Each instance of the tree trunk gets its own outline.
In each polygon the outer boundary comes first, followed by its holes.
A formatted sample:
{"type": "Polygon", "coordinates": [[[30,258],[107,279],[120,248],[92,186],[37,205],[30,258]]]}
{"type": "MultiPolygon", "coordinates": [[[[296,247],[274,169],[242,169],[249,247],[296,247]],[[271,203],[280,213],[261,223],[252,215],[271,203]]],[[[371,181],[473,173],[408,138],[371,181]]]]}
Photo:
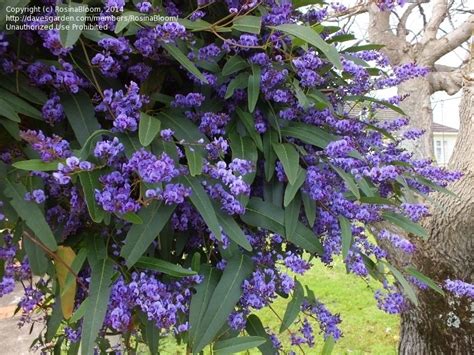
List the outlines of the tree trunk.
{"type": "Polygon", "coordinates": [[[410,118],[410,123],[409,128],[417,128],[425,130],[425,134],[417,141],[407,141],[406,149],[414,153],[415,157],[420,158],[433,158],[433,153],[432,116],[433,115],[430,98],[432,93],[429,81],[425,78],[417,78],[405,82],[398,86],[398,95],[403,96],[408,95],[400,104],[400,106],[410,118]]]}
{"type": "MultiPolygon", "coordinates": [[[[474,280],[474,116],[474,62],[471,57],[471,66],[464,78],[463,97],[460,110],[460,131],[453,155],[450,162],[450,168],[464,173],[463,178],[449,187],[459,198],[443,194],[433,196],[435,202],[432,209],[432,216],[424,222],[430,236],[428,241],[419,244],[419,248],[413,259],[414,266],[423,273],[440,283],[449,278],[462,280],[472,284],[474,280]]],[[[474,303],[466,299],[454,298],[453,296],[443,297],[433,292],[420,291],[418,296],[420,305],[402,315],[400,348],[399,354],[474,354],[474,303]]],[[[410,109],[407,114],[413,114],[410,109]]]]}

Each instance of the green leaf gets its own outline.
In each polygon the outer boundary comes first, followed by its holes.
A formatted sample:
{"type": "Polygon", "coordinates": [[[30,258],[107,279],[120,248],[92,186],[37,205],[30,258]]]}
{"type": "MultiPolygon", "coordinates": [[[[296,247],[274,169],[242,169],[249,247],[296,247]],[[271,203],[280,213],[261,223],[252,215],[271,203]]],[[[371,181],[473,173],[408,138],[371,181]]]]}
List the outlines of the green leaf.
{"type": "Polygon", "coordinates": [[[402,287],[405,294],[412,302],[415,306],[418,306],[418,300],[414,289],[413,288],[400,271],[393,266],[387,262],[383,262],[384,265],[386,265],[402,287]]]}
{"type": "Polygon", "coordinates": [[[247,255],[238,255],[229,259],[221,278],[213,293],[196,334],[197,344],[193,349],[194,352],[198,353],[208,344],[212,342],[221,328],[226,322],[228,317],[239,300],[242,292],[241,286],[243,281],[253,272],[253,262],[247,255]]]}
{"type": "Polygon", "coordinates": [[[423,238],[427,238],[428,234],[426,230],[418,224],[412,221],[408,218],[395,212],[388,211],[382,213],[382,217],[386,220],[398,226],[403,229],[407,232],[417,235],[423,238]]]}
{"type": "Polygon", "coordinates": [[[198,273],[200,271],[200,267],[201,255],[197,250],[193,255],[191,262],[191,269],[198,273]]]}
{"type": "Polygon", "coordinates": [[[232,28],[238,31],[243,32],[258,34],[260,33],[261,27],[261,17],[246,15],[248,16],[242,16],[235,19],[233,23],[232,28]]]}
{"type": "Polygon", "coordinates": [[[271,203],[262,201],[260,198],[251,198],[246,208],[246,213],[241,216],[242,221],[252,226],[268,229],[276,233],[286,237],[287,240],[304,249],[311,253],[323,254],[323,248],[317,236],[308,228],[299,222],[293,236],[286,236],[284,222],[284,211],[271,203]]]}
{"type": "Polygon", "coordinates": [[[139,130],[138,134],[140,143],[144,146],[148,146],[153,140],[159,131],[160,130],[161,122],[156,118],[149,115],[145,113],[141,112],[140,115],[139,130]]]}
{"type": "Polygon", "coordinates": [[[7,118],[12,121],[20,123],[22,121],[21,120],[16,111],[8,102],[0,98],[0,116],[3,116],[7,118]]]}
{"type": "Polygon", "coordinates": [[[73,315],[70,319],[70,323],[75,323],[84,317],[85,312],[87,311],[89,300],[87,297],[76,310],[73,315]]]}
{"type": "Polygon", "coordinates": [[[247,72],[243,72],[238,74],[235,78],[230,81],[227,87],[224,99],[228,99],[232,97],[236,89],[243,89],[247,87],[249,74],[247,72]]]}
{"type": "Polygon", "coordinates": [[[260,134],[256,131],[254,123],[255,123],[253,118],[251,114],[242,110],[238,107],[236,110],[238,116],[240,120],[244,125],[247,131],[259,150],[263,152],[263,145],[262,140],[260,134]]]}
{"type": "Polygon", "coordinates": [[[141,327],[145,342],[149,349],[152,355],[159,355],[159,350],[160,332],[155,325],[155,323],[147,318],[147,316],[143,313],[139,313],[139,317],[143,326],[141,327]]]}
{"type": "Polygon", "coordinates": [[[118,34],[128,27],[131,23],[136,22],[132,19],[139,17],[138,18],[142,17],[143,14],[140,13],[135,11],[124,11],[118,18],[116,25],[114,29],[114,33],[118,34]]]}
{"type": "Polygon", "coordinates": [[[290,184],[295,185],[296,181],[300,168],[299,163],[299,154],[292,144],[286,143],[274,143],[273,148],[278,157],[282,164],[286,175],[290,184]]]}
{"type": "Polygon", "coordinates": [[[316,204],[314,200],[309,197],[307,193],[302,193],[302,198],[306,217],[310,226],[313,227],[315,222],[316,216],[316,204]]]}
{"type": "Polygon", "coordinates": [[[201,174],[203,165],[203,158],[202,154],[197,151],[193,148],[187,145],[183,148],[185,149],[185,154],[187,159],[189,171],[191,176],[196,176],[201,174]]]}
{"type": "Polygon", "coordinates": [[[320,128],[310,125],[296,122],[292,122],[291,124],[286,127],[281,129],[282,136],[288,136],[296,138],[301,140],[306,143],[322,148],[324,148],[332,141],[337,139],[337,137],[331,134],[320,128]]]}
{"type": "Polygon", "coordinates": [[[70,2],[66,4],[57,5],[64,9],[60,12],[65,16],[62,17],[66,20],[60,23],[61,27],[59,31],[60,37],[60,42],[64,48],[69,48],[73,46],[79,38],[81,34],[85,22],[88,6],[87,4],[70,2]]]}
{"type": "Polygon", "coordinates": [[[89,214],[92,220],[96,223],[100,223],[105,216],[105,212],[98,204],[95,198],[95,190],[100,188],[99,179],[100,173],[97,169],[92,171],[85,171],[78,174],[80,182],[82,186],[84,194],[85,201],[88,209],[89,214]]]}
{"type": "Polygon", "coordinates": [[[275,164],[277,157],[273,149],[273,143],[278,142],[278,137],[277,132],[272,129],[268,129],[266,133],[264,134],[263,139],[263,143],[264,163],[265,177],[267,182],[270,181],[273,176],[275,169],[275,164]]]}
{"type": "Polygon", "coordinates": [[[300,312],[300,309],[304,299],[304,289],[300,282],[296,280],[295,283],[295,288],[293,292],[293,296],[291,300],[288,304],[278,333],[281,333],[290,327],[293,323],[297,317],[300,312]]]}
{"type": "Polygon", "coordinates": [[[111,287],[112,276],[114,272],[113,263],[110,259],[104,258],[106,259],[91,260],[91,279],[89,289],[89,295],[87,299],[87,303],[83,319],[82,328],[81,353],[84,355],[92,354],[96,339],[103,324],[107,309],[106,305],[108,304],[111,287]]]}
{"type": "Polygon", "coordinates": [[[284,213],[285,232],[286,236],[292,236],[297,228],[299,215],[301,208],[301,200],[298,196],[297,198],[293,199],[291,203],[285,208],[284,213]]]}
{"type": "Polygon", "coordinates": [[[83,146],[91,135],[100,128],[100,127],[95,117],[95,113],[94,108],[88,95],[83,90],[78,93],[73,95],[62,95],[61,101],[64,111],[71,126],[79,143],[83,146]]]}
{"type": "Polygon", "coordinates": [[[10,203],[20,217],[24,220],[26,224],[46,247],[52,251],[56,251],[57,247],[56,240],[39,206],[32,202],[25,201],[24,197],[27,191],[25,187],[20,183],[13,182],[7,178],[2,181],[5,185],[5,195],[11,199],[10,203]]]}
{"type": "Polygon", "coordinates": [[[338,69],[342,70],[342,66],[337,49],[333,46],[326,43],[315,30],[310,27],[294,24],[285,24],[274,27],[277,30],[294,36],[308,43],[321,50],[330,62],[338,69]]]}
{"type": "Polygon", "coordinates": [[[352,245],[353,238],[352,234],[352,230],[350,221],[345,217],[341,215],[338,218],[340,226],[341,231],[342,243],[342,253],[344,261],[346,259],[350,249],[352,245]]]}
{"type": "Polygon", "coordinates": [[[347,52],[351,53],[355,52],[371,50],[378,50],[384,47],[385,47],[385,45],[375,44],[368,44],[366,45],[352,46],[343,50],[343,52],[347,52]]]}
{"type": "Polygon", "coordinates": [[[250,65],[241,57],[237,55],[230,57],[230,59],[224,64],[222,71],[222,75],[224,76],[228,76],[235,73],[248,67],[250,65]]]}
{"type": "Polygon", "coordinates": [[[131,212],[127,212],[127,213],[119,215],[118,214],[119,218],[120,218],[131,223],[136,224],[142,224],[143,222],[143,220],[135,213],[131,212]]]}
{"type": "Polygon", "coordinates": [[[216,342],[213,347],[215,354],[233,354],[253,348],[261,345],[267,341],[264,337],[256,336],[243,336],[241,337],[232,338],[216,342]]]}
{"type": "Polygon", "coordinates": [[[312,5],[316,4],[321,5],[324,3],[322,0],[293,0],[292,2],[294,10],[295,9],[305,6],[312,5]]]}
{"type": "Polygon", "coordinates": [[[256,65],[251,65],[252,71],[252,75],[249,76],[248,81],[248,108],[250,112],[253,112],[257,103],[259,95],[260,89],[261,73],[261,69],[260,67],[256,65]]]}
{"type": "Polygon", "coordinates": [[[29,263],[32,271],[34,275],[41,276],[45,274],[48,268],[48,259],[44,251],[36,244],[27,237],[25,236],[23,239],[23,246],[28,257],[29,263]]]}
{"type": "MultiPolygon", "coordinates": [[[[0,96],[4,102],[8,103],[8,106],[16,112],[24,115],[30,117],[37,119],[42,120],[42,113],[37,109],[16,95],[6,90],[0,89],[0,96]]],[[[16,87],[15,90],[16,92],[16,87]]]]}
{"type": "MultiPolygon", "coordinates": [[[[181,113],[169,112],[162,112],[156,116],[158,116],[164,128],[170,128],[175,132],[174,135],[178,140],[183,140],[186,142],[191,143],[196,142],[202,139],[205,144],[209,142],[208,138],[202,133],[194,123],[185,117],[181,113]]],[[[197,150],[198,147],[194,148],[197,150]]]]}
{"type": "Polygon", "coordinates": [[[225,234],[233,241],[248,251],[252,251],[252,248],[244,233],[235,219],[227,214],[223,213],[219,211],[216,211],[218,220],[225,234]]]}
{"type": "Polygon", "coordinates": [[[183,179],[192,190],[192,195],[191,193],[190,199],[193,204],[201,215],[204,220],[211,231],[219,241],[222,238],[219,223],[213,206],[209,197],[201,184],[200,180],[196,178],[187,176],[183,176],[183,179]]]}
{"type": "Polygon", "coordinates": [[[121,252],[121,256],[125,259],[127,267],[132,267],[145,252],[153,241],[159,234],[171,216],[176,206],[174,205],[170,206],[165,204],[161,204],[154,202],[146,207],[141,209],[138,215],[144,223],[140,224],[136,224],[132,225],[125,239],[121,252]]]}
{"type": "Polygon", "coordinates": [[[304,184],[306,176],[306,170],[301,168],[298,172],[297,178],[294,184],[287,184],[285,191],[284,198],[284,207],[287,207],[291,202],[294,198],[301,187],[304,184]]]}
{"type": "Polygon", "coordinates": [[[378,104],[386,107],[406,117],[406,113],[399,107],[388,102],[389,101],[380,100],[367,96],[358,95],[356,96],[346,96],[344,99],[347,101],[362,101],[360,102],[366,101],[378,104]]]}
{"type": "Polygon", "coordinates": [[[12,164],[12,166],[16,168],[21,170],[34,171],[53,171],[57,170],[58,166],[58,161],[49,162],[45,162],[40,159],[33,159],[29,160],[19,161],[12,164]]]}
{"type": "Polygon", "coordinates": [[[158,259],[159,258],[147,257],[143,256],[135,263],[134,267],[141,268],[147,270],[153,270],[158,271],[165,274],[176,277],[182,277],[194,275],[197,273],[191,270],[186,269],[179,265],[174,264],[170,262],[158,259]]]}
{"type": "Polygon", "coordinates": [[[331,336],[330,336],[325,340],[324,345],[321,354],[322,355],[328,355],[332,354],[335,345],[335,341],[333,337],[331,336]]]}
{"type": "Polygon", "coordinates": [[[355,180],[353,176],[348,173],[347,173],[342,169],[331,164],[330,164],[333,170],[335,170],[338,174],[344,181],[346,184],[348,188],[354,195],[357,199],[360,199],[360,192],[355,180]]]}
{"type": "Polygon", "coordinates": [[[252,314],[248,316],[246,326],[246,330],[249,335],[262,337],[267,341],[261,345],[257,347],[263,355],[275,355],[275,350],[273,347],[271,340],[269,336],[266,332],[264,328],[262,323],[257,315],[252,314]]]}
{"type": "Polygon", "coordinates": [[[195,287],[196,292],[191,298],[189,318],[190,327],[189,334],[189,341],[193,349],[199,340],[197,336],[199,331],[202,330],[201,323],[206,313],[207,308],[212,295],[219,281],[219,272],[217,269],[209,267],[209,265],[205,264],[200,267],[200,273],[203,277],[203,281],[195,287]]]}
{"type": "Polygon", "coordinates": [[[187,57],[179,48],[172,44],[162,44],[162,45],[169,54],[175,59],[186,69],[191,73],[194,75],[203,82],[207,84],[209,84],[207,80],[203,75],[197,68],[194,63],[190,61],[187,57]]]}
{"type": "Polygon", "coordinates": [[[126,133],[122,133],[118,135],[120,142],[124,145],[125,155],[129,158],[137,151],[143,148],[140,143],[137,137],[136,136],[132,136],[126,133]]]}
{"type": "Polygon", "coordinates": [[[63,317],[61,309],[61,303],[59,298],[56,298],[54,304],[52,308],[52,311],[48,319],[47,324],[46,336],[45,337],[46,342],[51,342],[53,338],[56,334],[62,321],[63,317]]]}
{"type": "Polygon", "coordinates": [[[442,288],[435,283],[432,279],[420,272],[415,268],[412,266],[410,266],[405,269],[406,272],[414,277],[443,296],[445,295],[445,293],[442,288]]]}

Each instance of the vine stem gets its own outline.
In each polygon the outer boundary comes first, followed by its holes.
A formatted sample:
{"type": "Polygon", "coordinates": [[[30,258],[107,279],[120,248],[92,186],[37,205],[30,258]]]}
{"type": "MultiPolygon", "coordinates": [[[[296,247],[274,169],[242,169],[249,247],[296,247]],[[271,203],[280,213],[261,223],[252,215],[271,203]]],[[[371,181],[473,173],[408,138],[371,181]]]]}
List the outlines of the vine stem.
{"type": "Polygon", "coordinates": [[[85,289],[87,289],[87,287],[82,281],[79,277],[77,273],[60,257],[45,246],[42,243],[32,236],[26,231],[24,231],[24,235],[35,244],[38,246],[49,255],[50,255],[52,259],[63,264],[71,274],[75,277],[77,282],[85,289]]]}
{"type": "MultiPolygon", "coordinates": [[[[274,309],[271,305],[272,304],[269,304],[269,308],[275,315],[280,321],[281,322],[283,322],[282,318],[279,315],[274,309]]],[[[301,346],[300,344],[297,345],[301,351],[303,355],[305,355],[305,351],[304,350],[301,346]]],[[[293,334],[290,329],[287,329],[287,330],[290,335],[294,335],[293,334]]]]}

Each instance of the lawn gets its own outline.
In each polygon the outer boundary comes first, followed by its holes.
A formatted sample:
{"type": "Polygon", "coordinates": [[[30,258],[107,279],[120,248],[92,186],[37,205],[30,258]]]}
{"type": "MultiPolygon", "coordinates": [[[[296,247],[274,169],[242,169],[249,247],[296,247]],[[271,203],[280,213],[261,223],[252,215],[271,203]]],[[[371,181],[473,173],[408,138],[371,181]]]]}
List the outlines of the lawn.
{"type": "MultiPolygon", "coordinates": [[[[333,268],[328,268],[318,262],[300,281],[312,289],[318,298],[334,313],[339,313],[342,319],[341,328],[345,336],[336,343],[332,354],[375,354],[379,355],[396,354],[399,330],[399,317],[386,314],[378,309],[371,288],[378,286],[376,282],[367,283],[362,279],[346,274],[344,264],[340,261],[336,261],[333,268]]],[[[269,327],[276,332],[279,326],[279,320],[270,310],[266,309],[257,313],[264,325],[269,327]]],[[[170,342],[165,341],[160,345],[161,354],[183,354],[182,347],[176,347],[170,342]]],[[[315,348],[302,347],[306,354],[320,354],[323,343],[322,337],[318,337],[315,348]]],[[[279,299],[274,304],[274,308],[281,317],[284,313],[287,300],[279,299]]],[[[286,336],[282,336],[284,345],[287,350],[289,343],[286,336]]],[[[251,354],[257,354],[259,351],[250,351],[251,354]]],[[[296,354],[303,353],[297,349],[296,354]]]]}

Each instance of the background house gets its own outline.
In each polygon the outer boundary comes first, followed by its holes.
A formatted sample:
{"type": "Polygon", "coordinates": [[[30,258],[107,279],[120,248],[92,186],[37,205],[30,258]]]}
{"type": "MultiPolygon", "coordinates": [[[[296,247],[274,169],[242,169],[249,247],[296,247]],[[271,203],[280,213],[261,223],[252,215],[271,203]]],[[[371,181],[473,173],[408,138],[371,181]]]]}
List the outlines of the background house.
{"type": "Polygon", "coordinates": [[[445,166],[447,165],[452,154],[457,137],[458,133],[458,129],[450,127],[437,123],[433,123],[433,131],[434,151],[437,164],[441,166],[445,166]]]}

